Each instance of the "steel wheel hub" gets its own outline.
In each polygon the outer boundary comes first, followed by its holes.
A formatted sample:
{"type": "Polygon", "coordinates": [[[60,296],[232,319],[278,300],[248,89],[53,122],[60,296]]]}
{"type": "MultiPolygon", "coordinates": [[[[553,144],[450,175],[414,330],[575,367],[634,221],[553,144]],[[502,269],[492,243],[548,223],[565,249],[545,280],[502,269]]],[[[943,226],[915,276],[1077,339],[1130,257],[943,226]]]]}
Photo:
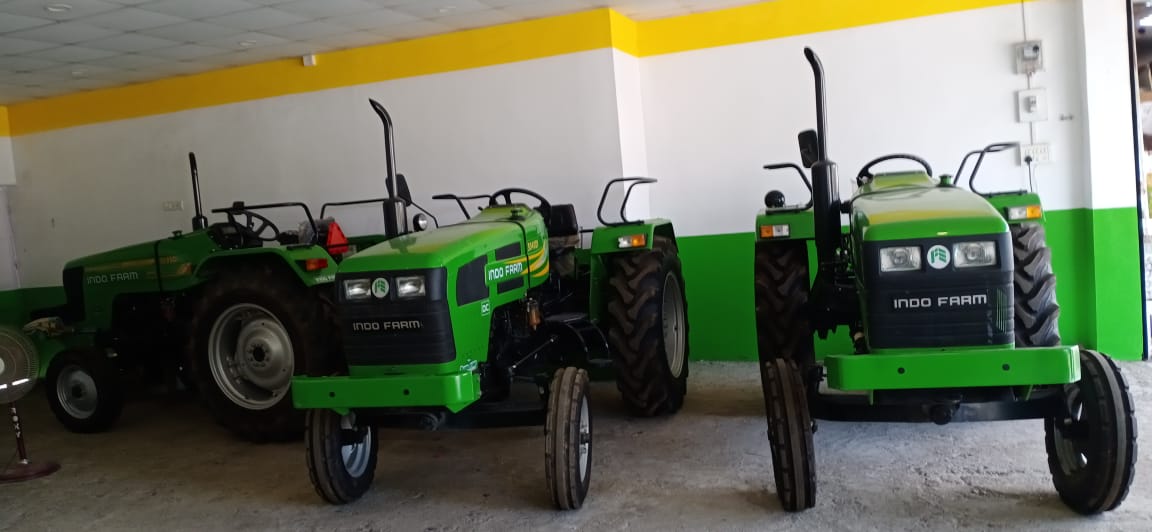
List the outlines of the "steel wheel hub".
{"type": "Polygon", "coordinates": [[[261,410],[276,405],[288,391],[294,371],[294,353],[290,337],[282,323],[266,309],[258,305],[247,303],[242,303],[225,310],[216,321],[210,333],[209,348],[209,365],[218,387],[233,402],[248,409],[261,410]]]}
{"type": "Polygon", "coordinates": [[[86,419],[90,417],[96,412],[98,405],[98,393],[96,384],[91,375],[77,365],[69,365],[62,369],[56,382],[56,392],[58,401],[67,414],[76,419],[86,419]]]}
{"type": "Polygon", "coordinates": [[[678,378],[683,374],[685,359],[686,342],[684,326],[685,321],[683,301],[680,282],[674,274],[668,274],[664,282],[662,308],[662,316],[664,347],[668,365],[673,377],[678,378]]]}
{"type": "Polygon", "coordinates": [[[579,431],[578,437],[579,445],[578,453],[579,455],[579,475],[582,482],[586,480],[588,476],[590,468],[590,456],[591,434],[588,404],[587,396],[581,398],[580,412],[579,431]]]}
{"type": "Polygon", "coordinates": [[[1088,467],[1088,447],[1089,443],[1088,422],[1085,418],[1083,406],[1078,386],[1070,386],[1067,392],[1067,402],[1071,416],[1063,420],[1058,420],[1054,435],[1055,450],[1064,474],[1072,475],[1088,467]]]}
{"type": "Polygon", "coordinates": [[[351,477],[357,478],[365,475],[370,458],[370,451],[373,435],[372,430],[357,426],[354,412],[350,412],[341,417],[341,430],[351,432],[356,432],[363,429],[363,436],[360,440],[342,445],[340,450],[344,468],[351,477]]]}

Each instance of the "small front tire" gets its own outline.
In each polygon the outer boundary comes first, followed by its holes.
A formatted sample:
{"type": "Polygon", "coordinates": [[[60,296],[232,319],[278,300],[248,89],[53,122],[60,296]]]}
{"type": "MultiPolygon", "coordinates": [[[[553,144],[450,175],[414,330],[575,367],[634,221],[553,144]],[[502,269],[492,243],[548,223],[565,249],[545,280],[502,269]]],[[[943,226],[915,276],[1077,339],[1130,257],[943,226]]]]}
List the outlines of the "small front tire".
{"type": "Polygon", "coordinates": [[[338,505],[350,503],[360,498],[373,484],[378,456],[378,433],[375,426],[358,423],[355,412],[342,415],[329,409],[308,410],[306,417],[306,456],[310,479],[317,493],[327,502],[338,505]]]}
{"type": "Polygon", "coordinates": [[[52,359],[46,376],[45,389],[51,409],[58,420],[69,430],[76,433],[95,433],[107,431],[116,423],[123,409],[124,397],[120,382],[119,371],[114,361],[97,349],[65,351],[52,359]]]}
{"type": "Polygon", "coordinates": [[[779,358],[762,362],[762,381],[769,427],[768,432],[777,494],[784,511],[798,512],[815,506],[816,476],[814,464],[813,425],[809,411],[802,373],[793,361],[779,358]]]}
{"type": "Polygon", "coordinates": [[[1089,515],[1112,510],[1118,507],[1127,495],[1133,478],[1137,452],[1136,425],[1132,400],[1126,383],[1119,369],[1112,360],[1094,351],[1082,350],[1080,356],[1082,378],[1077,383],[1066,385],[1063,394],[1067,411],[1064,415],[1045,419],[1045,440],[1049,466],[1055,487],[1063,502],[1078,513],[1089,515]]]}
{"type": "Polygon", "coordinates": [[[556,508],[562,510],[572,510],[581,508],[589,490],[591,466],[592,423],[589,406],[590,399],[588,374],[585,370],[572,367],[557,369],[550,385],[545,432],[545,467],[549,494],[556,508]]]}

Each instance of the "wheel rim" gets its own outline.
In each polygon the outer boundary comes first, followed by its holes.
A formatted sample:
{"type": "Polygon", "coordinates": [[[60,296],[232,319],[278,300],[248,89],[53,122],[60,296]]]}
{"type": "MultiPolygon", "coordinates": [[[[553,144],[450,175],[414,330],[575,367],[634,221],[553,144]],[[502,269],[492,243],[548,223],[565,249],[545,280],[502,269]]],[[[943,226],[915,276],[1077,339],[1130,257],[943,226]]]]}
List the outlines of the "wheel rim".
{"type": "Polygon", "coordinates": [[[209,364],[213,377],[222,393],[234,403],[250,410],[263,410],[275,405],[287,394],[294,371],[294,354],[290,337],[282,323],[264,307],[249,303],[241,303],[228,308],[216,319],[209,336],[209,364]]]}
{"type": "Polygon", "coordinates": [[[662,321],[665,353],[670,371],[675,378],[679,378],[683,372],[683,366],[685,362],[685,354],[686,342],[684,326],[685,321],[683,300],[681,288],[679,281],[675,275],[670,273],[666,277],[663,290],[662,321]]]}
{"type": "Polygon", "coordinates": [[[1071,476],[1080,473],[1089,467],[1088,452],[1089,440],[1088,436],[1089,420],[1085,419],[1083,403],[1079,386],[1068,386],[1066,398],[1070,414],[1069,418],[1064,419],[1054,432],[1054,439],[1056,454],[1061,468],[1065,475],[1071,476]]]}
{"type": "Polygon", "coordinates": [[[56,381],[56,392],[59,403],[68,415],[77,419],[86,419],[90,417],[96,412],[98,405],[98,391],[95,381],[89,373],[77,365],[68,365],[62,369],[60,374],[56,381]]]}
{"type": "Polygon", "coordinates": [[[342,445],[340,449],[343,465],[346,471],[351,477],[358,478],[364,475],[367,469],[370,458],[371,447],[373,435],[370,428],[357,426],[354,412],[341,417],[340,423],[342,431],[353,431],[364,430],[364,436],[357,442],[342,445]]]}
{"type": "Polygon", "coordinates": [[[580,442],[578,450],[579,456],[579,468],[582,484],[588,477],[590,466],[591,427],[589,416],[588,401],[587,396],[583,395],[581,399],[578,441],[580,442]]]}

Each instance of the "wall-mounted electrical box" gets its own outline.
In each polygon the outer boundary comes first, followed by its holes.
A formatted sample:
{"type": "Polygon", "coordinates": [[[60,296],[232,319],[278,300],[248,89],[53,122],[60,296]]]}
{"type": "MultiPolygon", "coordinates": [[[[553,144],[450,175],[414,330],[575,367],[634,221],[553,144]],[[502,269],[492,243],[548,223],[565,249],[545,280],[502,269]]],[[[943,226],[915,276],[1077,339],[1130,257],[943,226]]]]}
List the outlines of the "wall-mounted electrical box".
{"type": "Polygon", "coordinates": [[[1037,40],[1016,43],[1014,46],[1015,51],[1016,73],[1021,74],[1030,75],[1043,70],[1043,49],[1042,42],[1037,40]]]}
{"type": "Polygon", "coordinates": [[[1017,92],[1018,121],[1023,123],[1043,121],[1047,120],[1047,107],[1046,90],[1042,88],[1023,90],[1017,92]]]}

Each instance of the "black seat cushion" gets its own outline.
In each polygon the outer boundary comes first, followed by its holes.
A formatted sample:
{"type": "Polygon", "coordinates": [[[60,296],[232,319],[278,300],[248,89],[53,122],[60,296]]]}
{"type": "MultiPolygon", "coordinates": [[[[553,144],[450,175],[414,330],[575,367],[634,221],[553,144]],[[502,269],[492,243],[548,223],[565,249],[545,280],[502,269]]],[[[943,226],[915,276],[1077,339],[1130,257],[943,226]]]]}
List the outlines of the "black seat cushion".
{"type": "Polygon", "coordinates": [[[550,237],[556,237],[571,236],[579,234],[579,226],[577,220],[574,206],[571,204],[552,204],[550,210],[548,217],[546,221],[546,226],[550,237]]]}

